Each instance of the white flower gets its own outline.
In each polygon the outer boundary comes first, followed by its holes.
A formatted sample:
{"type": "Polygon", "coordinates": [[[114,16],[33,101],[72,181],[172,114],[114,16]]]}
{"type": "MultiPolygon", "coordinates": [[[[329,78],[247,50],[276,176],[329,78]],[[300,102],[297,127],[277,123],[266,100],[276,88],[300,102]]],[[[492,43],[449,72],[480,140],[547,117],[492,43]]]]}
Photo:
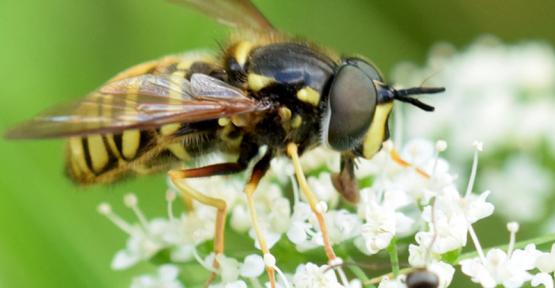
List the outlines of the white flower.
{"type": "Polygon", "coordinates": [[[303,251],[323,245],[323,241],[321,233],[318,229],[318,226],[309,205],[303,202],[297,202],[294,207],[294,211],[291,220],[291,224],[287,232],[287,236],[290,241],[294,243],[299,251],[303,251]]]}
{"type": "Polygon", "coordinates": [[[330,173],[326,172],[322,172],[316,177],[308,177],[307,181],[312,190],[318,200],[328,203],[328,207],[335,207],[340,199],[340,195],[335,189],[331,181],[331,177],[330,173]]]}
{"type": "Polygon", "coordinates": [[[555,155],[555,130],[554,122],[555,108],[555,54],[553,48],[543,43],[531,42],[514,45],[506,45],[491,37],[484,37],[465,50],[458,52],[451,45],[441,44],[433,49],[426,67],[419,68],[411,64],[399,65],[395,71],[395,82],[408,86],[420,86],[424,79],[430,78],[426,85],[447,87],[447,91],[440,96],[427,99],[438,108],[433,114],[424,114],[416,109],[407,109],[404,123],[409,134],[428,137],[447,137],[452,148],[448,152],[454,166],[461,166],[468,161],[470,154],[460,153],[473,139],[481,139],[488,146],[495,161],[490,161],[481,176],[479,184],[496,190],[491,200],[508,220],[535,221],[542,219],[546,210],[545,204],[555,183],[551,179],[548,167],[542,167],[540,159],[555,155]],[[547,147],[549,156],[542,152],[542,146],[547,147]]]}
{"type": "Polygon", "coordinates": [[[541,271],[545,273],[554,273],[555,271],[555,244],[553,244],[549,253],[541,253],[536,260],[535,266],[541,271]]]}
{"type": "Polygon", "coordinates": [[[463,273],[471,277],[472,281],[479,283],[485,287],[494,287],[497,285],[503,285],[506,287],[520,287],[523,283],[532,279],[532,275],[527,271],[534,268],[534,263],[538,256],[538,252],[533,245],[529,245],[523,250],[516,250],[510,255],[500,249],[492,249],[488,252],[484,263],[478,258],[462,260],[460,264],[463,273]]]}
{"type": "Polygon", "coordinates": [[[554,286],[554,281],[553,276],[547,273],[539,273],[535,275],[534,275],[531,281],[531,285],[534,287],[541,285],[542,285],[546,288],[553,288],[554,286]]]}
{"type": "Polygon", "coordinates": [[[500,213],[511,220],[528,221],[532,221],[539,220],[545,214],[546,210],[545,202],[549,199],[553,187],[552,172],[546,170],[541,166],[531,157],[520,154],[507,159],[502,169],[487,169],[482,175],[484,183],[488,187],[495,187],[496,191],[501,192],[492,194],[492,199],[498,208],[500,213]],[[527,179],[535,179],[531,182],[527,179]]]}
{"type": "Polygon", "coordinates": [[[265,266],[263,258],[259,255],[253,254],[246,257],[245,257],[244,261],[240,268],[240,275],[247,278],[255,278],[261,275],[264,271],[265,266]]]}
{"type": "Polygon", "coordinates": [[[387,247],[396,233],[396,219],[397,219],[395,210],[388,206],[377,202],[375,199],[371,199],[365,204],[367,207],[365,220],[367,221],[361,226],[361,235],[364,240],[365,250],[368,254],[374,254],[387,247]]]}
{"type": "Polygon", "coordinates": [[[444,262],[440,262],[434,261],[432,263],[427,266],[427,271],[428,270],[438,276],[439,280],[439,284],[438,288],[444,288],[449,286],[452,280],[455,271],[454,267],[444,262]]]}
{"type": "Polygon", "coordinates": [[[294,276],[293,277],[293,287],[298,288],[342,288],[343,286],[339,283],[334,271],[327,266],[322,266],[320,267],[312,263],[308,263],[306,264],[302,264],[297,268],[294,276]]]}
{"type": "Polygon", "coordinates": [[[180,288],[184,287],[177,278],[179,274],[179,270],[176,266],[167,264],[159,267],[157,275],[145,275],[133,278],[130,288],[180,288]]]}
{"type": "Polygon", "coordinates": [[[246,288],[248,287],[246,283],[242,280],[238,280],[233,282],[225,283],[213,284],[208,287],[212,288],[246,288]]]}
{"type": "Polygon", "coordinates": [[[404,281],[401,277],[394,279],[390,280],[388,277],[384,277],[380,282],[378,288],[405,288],[407,287],[404,282],[404,281]]]}
{"type": "Polygon", "coordinates": [[[128,241],[125,249],[118,251],[112,261],[111,267],[116,270],[125,269],[130,267],[141,261],[148,259],[167,246],[167,244],[163,241],[162,236],[166,227],[167,222],[161,219],[156,219],[150,222],[146,228],[136,226],[132,228],[132,234],[128,241]]]}
{"type": "Polygon", "coordinates": [[[221,254],[216,256],[213,252],[204,259],[203,267],[212,267],[215,259],[217,258],[218,264],[219,262],[219,267],[218,271],[221,278],[221,282],[224,284],[229,283],[236,281],[239,277],[240,273],[240,263],[236,259],[227,257],[221,254]]]}
{"type": "Polygon", "coordinates": [[[346,210],[342,209],[343,210],[331,210],[325,214],[325,219],[328,229],[328,233],[330,240],[333,244],[337,244],[355,237],[359,232],[361,224],[360,219],[356,215],[351,213],[346,210]]]}

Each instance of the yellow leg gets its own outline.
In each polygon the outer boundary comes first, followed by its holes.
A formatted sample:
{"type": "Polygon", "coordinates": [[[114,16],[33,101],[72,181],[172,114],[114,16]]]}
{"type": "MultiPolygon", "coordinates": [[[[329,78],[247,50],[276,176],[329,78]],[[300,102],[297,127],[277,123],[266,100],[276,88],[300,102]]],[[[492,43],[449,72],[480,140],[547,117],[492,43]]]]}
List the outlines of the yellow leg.
{"type": "Polygon", "coordinates": [[[308,201],[311,209],[315,215],[319,224],[323,239],[325,252],[330,262],[336,259],[336,256],[329,239],[328,230],[325,222],[323,213],[317,207],[318,201],[307,183],[306,178],[302,169],[298,153],[297,145],[293,143],[289,143],[287,146],[287,154],[291,157],[293,164],[296,177],[298,183],[301,190],[308,201]]]}
{"type": "Polygon", "coordinates": [[[431,176],[426,172],[418,167],[416,167],[412,164],[402,159],[397,150],[393,147],[388,147],[391,159],[395,162],[401,166],[408,168],[410,167],[414,167],[416,172],[423,177],[430,180],[431,176]]]}
{"type": "MultiPolygon", "coordinates": [[[[225,201],[221,199],[207,196],[197,191],[188,185],[183,181],[187,176],[187,170],[173,170],[168,172],[170,178],[175,186],[177,187],[183,198],[196,200],[206,205],[212,206],[217,209],[217,213],[215,226],[214,249],[215,256],[222,254],[224,250],[224,233],[226,217],[227,205],[225,201]]],[[[219,264],[216,256],[213,265],[215,269],[219,268],[219,264]]],[[[212,273],[208,281],[207,286],[215,277],[215,273],[212,273]]]]}
{"type": "MultiPolygon", "coordinates": [[[[252,224],[257,240],[264,255],[270,254],[270,251],[264,237],[259,224],[257,220],[256,210],[254,204],[254,200],[253,196],[260,181],[263,176],[269,167],[271,156],[270,154],[266,154],[254,167],[251,176],[249,180],[245,186],[245,192],[247,200],[247,203],[252,224]]],[[[266,266],[266,269],[270,283],[272,288],[276,288],[275,277],[275,273],[273,267],[266,266]]]]}

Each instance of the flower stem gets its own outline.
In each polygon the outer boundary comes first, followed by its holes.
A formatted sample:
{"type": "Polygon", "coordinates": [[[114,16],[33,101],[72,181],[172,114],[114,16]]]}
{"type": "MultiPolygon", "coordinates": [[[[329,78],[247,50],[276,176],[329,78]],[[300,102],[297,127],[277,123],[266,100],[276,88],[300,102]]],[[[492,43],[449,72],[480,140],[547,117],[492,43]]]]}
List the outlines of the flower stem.
{"type": "Polygon", "coordinates": [[[395,277],[399,276],[400,271],[399,264],[396,241],[397,241],[396,237],[394,236],[391,240],[391,241],[387,249],[389,253],[390,257],[390,260],[392,268],[392,272],[395,277]]]}
{"type": "MultiPolygon", "coordinates": [[[[366,275],[365,273],[359,266],[355,265],[347,265],[348,268],[356,277],[358,279],[363,283],[367,283],[362,285],[364,286],[362,287],[371,288],[375,288],[375,286],[374,285],[369,283],[369,279],[366,275]]],[[[347,257],[346,260],[351,263],[356,263],[354,259],[351,257],[347,257]]]]}

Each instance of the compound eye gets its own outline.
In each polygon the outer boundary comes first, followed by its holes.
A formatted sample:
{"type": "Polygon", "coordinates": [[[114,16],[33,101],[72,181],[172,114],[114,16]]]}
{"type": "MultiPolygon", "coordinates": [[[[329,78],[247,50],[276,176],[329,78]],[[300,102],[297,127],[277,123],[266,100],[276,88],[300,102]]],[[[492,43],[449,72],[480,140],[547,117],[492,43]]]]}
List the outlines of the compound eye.
{"type": "Polygon", "coordinates": [[[323,123],[324,130],[323,139],[332,148],[338,151],[345,151],[354,149],[357,145],[361,143],[371,124],[377,103],[377,92],[373,82],[365,72],[357,66],[349,64],[344,64],[337,72],[335,77],[330,87],[327,111],[326,123],[323,123]]]}
{"type": "Polygon", "coordinates": [[[373,80],[377,80],[381,82],[383,82],[383,77],[381,73],[378,69],[378,68],[371,64],[361,59],[357,58],[349,58],[344,61],[347,63],[356,66],[364,72],[369,78],[373,80]]]}

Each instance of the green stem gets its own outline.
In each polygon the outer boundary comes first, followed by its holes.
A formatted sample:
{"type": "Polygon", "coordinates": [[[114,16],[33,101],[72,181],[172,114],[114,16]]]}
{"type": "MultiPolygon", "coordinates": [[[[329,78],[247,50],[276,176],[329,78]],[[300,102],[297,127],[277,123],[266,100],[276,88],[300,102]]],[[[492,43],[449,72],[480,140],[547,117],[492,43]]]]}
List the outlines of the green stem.
{"type": "MultiPolygon", "coordinates": [[[[361,280],[362,283],[366,283],[368,284],[362,284],[367,288],[376,288],[376,286],[367,282],[370,280],[366,275],[364,271],[357,265],[347,265],[348,269],[355,275],[357,279],[361,280]]],[[[347,262],[354,264],[356,263],[354,259],[352,257],[348,257],[346,258],[347,262]]]]}
{"type": "Polygon", "coordinates": [[[391,265],[392,267],[392,274],[396,277],[399,275],[400,271],[399,264],[399,260],[397,250],[397,246],[396,244],[397,240],[395,236],[391,239],[391,241],[387,249],[388,253],[389,251],[391,265]]]}

